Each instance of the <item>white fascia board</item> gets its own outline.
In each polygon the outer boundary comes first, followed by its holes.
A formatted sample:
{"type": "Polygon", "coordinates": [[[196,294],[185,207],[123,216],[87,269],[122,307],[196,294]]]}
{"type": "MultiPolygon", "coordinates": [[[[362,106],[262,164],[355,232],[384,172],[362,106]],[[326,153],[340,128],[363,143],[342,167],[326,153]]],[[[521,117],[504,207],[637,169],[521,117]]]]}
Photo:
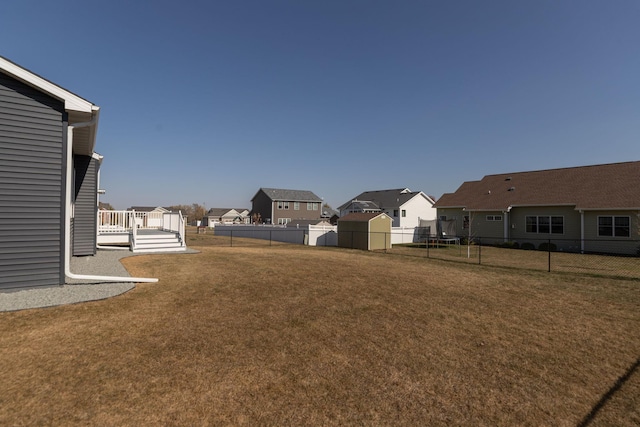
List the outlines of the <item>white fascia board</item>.
{"type": "Polygon", "coordinates": [[[578,211],[633,211],[640,210],[640,207],[622,207],[608,208],[604,207],[600,208],[580,208],[576,207],[577,212],[578,211]]]}
{"type": "Polygon", "coordinates": [[[64,101],[65,106],[65,110],[70,110],[91,113],[95,111],[96,107],[90,102],[33,73],[9,61],[0,56],[0,67],[4,72],[25,83],[41,91],[46,93],[55,98],[64,101]]]}
{"type": "Polygon", "coordinates": [[[427,195],[423,192],[421,191],[417,193],[412,197],[404,202],[403,204],[399,205],[399,208],[401,208],[405,205],[412,201],[417,197],[422,196],[428,202],[433,206],[433,205],[435,202],[427,195]]]}
{"type": "Polygon", "coordinates": [[[421,195],[430,202],[432,206],[435,202],[436,201],[432,200],[430,196],[429,196],[425,193],[421,191],[418,193],[421,195]]]}

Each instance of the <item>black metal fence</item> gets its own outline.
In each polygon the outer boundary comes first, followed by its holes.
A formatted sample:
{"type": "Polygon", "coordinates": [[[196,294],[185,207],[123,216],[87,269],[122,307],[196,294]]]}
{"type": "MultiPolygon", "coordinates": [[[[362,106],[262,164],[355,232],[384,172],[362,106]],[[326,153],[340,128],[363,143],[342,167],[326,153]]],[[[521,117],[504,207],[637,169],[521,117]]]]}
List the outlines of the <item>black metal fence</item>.
{"type": "Polygon", "coordinates": [[[394,246],[386,252],[476,264],[555,272],[569,272],[614,277],[640,278],[640,240],[627,240],[528,239],[524,242],[505,242],[498,238],[486,237],[475,237],[470,240],[463,237],[449,237],[445,238],[429,238],[422,242],[394,246]]]}
{"type": "MultiPolygon", "coordinates": [[[[640,240],[623,240],[529,239],[525,242],[505,242],[500,237],[473,237],[470,242],[466,237],[449,236],[437,238],[433,236],[428,237],[415,234],[400,236],[396,233],[362,233],[348,231],[338,233],[338,245],[346,248],[359,249],[367,249],[392,254],[397,254],[481,265],[506,267],[553,272],[568,272],[613,277],[620,277],[640,279],[640,240]],[[370,242],[368,249],[363,242],[370,242]],[[412,243],[397,243],[403,241],[412,243]]],[[[253,234],[250,238],[240,232],[231,231],[226,235],[215,235],[215,239],[211,239],[210,230],[206,245],[242,247],[257,246],[271,246],[291,244],[305,244],[305,236],[301,229],[290,228],[276,231],[266,229],[259,235],[253,234]]],[[[190,244],[197,245],[197,238],[206,236],[195,236],[190,230],[191,240],[190,244]]],[[[318,245],[329,243],[320,241],[318,245]]]]}

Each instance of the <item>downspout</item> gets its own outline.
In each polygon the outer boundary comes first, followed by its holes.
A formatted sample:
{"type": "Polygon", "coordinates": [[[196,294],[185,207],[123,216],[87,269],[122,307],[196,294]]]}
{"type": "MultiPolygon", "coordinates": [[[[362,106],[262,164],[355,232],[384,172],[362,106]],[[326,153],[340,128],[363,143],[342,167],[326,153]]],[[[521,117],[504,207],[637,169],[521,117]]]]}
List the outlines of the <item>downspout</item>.
{"type": "Polygon", "coordinates": [[[584,215],[584,211],[580,209],[581,225],[581,253],[585,254],[584,253],[585,249],[585,234],[584,215]]]}
{"type": "Polygon", "coordinates": [[[73,176],[72,172],[73,162],[73,132],[75,128],[79,128],[91,126],[97,123],[99,115],[99,109],[90,121],[68,125],[67,136],[66,161],[67,166],[66,171],[65,206],[65,217],[64,221],[65,243],[64,264],[65,276],[72,279],[87,280],[92,280],[110,282],[122,282],[153,283],[158,282],[158,278],[145,278],[127,277],[109,276],[87,275],[74,274],[70,271],[71,237],[71,219],[70,214],[72,198],[72,180],[73,176]]]}
{"type": "Polygon", "coordinates": [[[511,234],[510,230],[511,226],[510,212],[512,208],[512,206],[508,206],[506,212],[504,213],[505,215],[504,225],[503,227],[504,241],[507,242],[511,240],[511,234]]]}

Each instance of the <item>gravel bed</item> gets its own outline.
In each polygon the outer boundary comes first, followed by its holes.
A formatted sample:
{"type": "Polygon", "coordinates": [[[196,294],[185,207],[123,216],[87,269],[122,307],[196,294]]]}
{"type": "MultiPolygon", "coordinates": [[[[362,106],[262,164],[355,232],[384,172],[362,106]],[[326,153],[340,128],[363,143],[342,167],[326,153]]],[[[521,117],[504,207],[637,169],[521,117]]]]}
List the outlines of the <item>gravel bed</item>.
{"type": "MultiPolygon", "coordinates": [[[[66,284],[59,286],[4,292],[0,292],[0,311],[13,311],[27,309],[48,307],[104,299],[122,294],[134,288],[136,283],[124,282],[120,283],[112,282],[102,282],[83,280],[68,279],[66,284]]],[[[131,277],[119,260],[125,257],[139,255],[145,253],[133,253],[127,250],[98,250],[96,256],[72,257],[70,267],[74,274],[131,277]]],[[[188,249],[186,253],[198,253],[188,249]]]]}

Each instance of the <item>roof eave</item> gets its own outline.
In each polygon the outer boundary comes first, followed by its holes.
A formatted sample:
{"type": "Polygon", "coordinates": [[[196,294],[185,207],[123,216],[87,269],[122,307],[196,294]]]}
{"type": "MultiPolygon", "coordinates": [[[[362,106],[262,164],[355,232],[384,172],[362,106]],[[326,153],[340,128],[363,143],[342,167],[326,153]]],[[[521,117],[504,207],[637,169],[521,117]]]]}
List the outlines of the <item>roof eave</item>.
{"type": "Polygon", "coordinates": [[[97,107],[92,103],[53,83],[35,74],[0,56],[0,68],[4,72],[21,81],[51,96],[64,102],[65,111],[75,111],[92,114],[97,107]]]}

